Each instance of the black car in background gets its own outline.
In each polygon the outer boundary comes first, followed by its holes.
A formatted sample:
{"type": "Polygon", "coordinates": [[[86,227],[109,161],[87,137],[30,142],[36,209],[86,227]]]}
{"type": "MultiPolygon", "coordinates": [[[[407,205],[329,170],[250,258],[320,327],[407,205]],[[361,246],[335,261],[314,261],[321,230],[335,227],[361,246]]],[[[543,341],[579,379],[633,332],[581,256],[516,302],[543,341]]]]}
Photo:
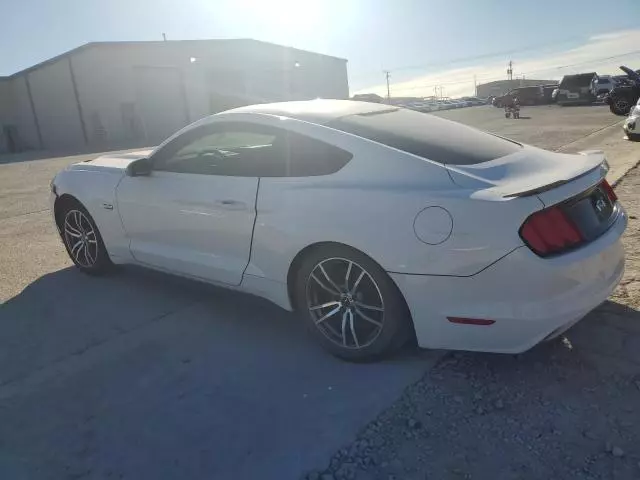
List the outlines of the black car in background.
{"type": "Polygon", "coordinates": [[[616,115],[628,115],[630,111],[637,102],[640,97],[640,70],[635,71],[625,66],[619,66],[626,74],[626,78],[619,82],[617,86],[611,90],[605,100],[609,105],[610,111],[616,115]]]}
{"type": "Polygon", "coordinates": [[[547,84],[549,85],[544,85],[542,86],[543,90],[543,96],[542,103],[547,104],[554,103],[556,99],[552,97],[553,91],[559,86],[556,84],[547,84]]]}
{"type": "Polygon", "coordinates": [[[582,104],[589,104],[594,102],[596,98],[591,89],[592,84],[597,75],[595,72],[584,73],[564,76],[558,86],[558,92],[556,96],[556,101],[559,105],[582,104]]]}
{"type": "Polygon", "coordinates": [[[492,104],[496,107],[503,108],[508,98],[517,97],[521,105],[535,105],[543,103],[544,96],[543,87],[541,86],[531,86],[527,87],[520,87],[510,90],[507,94],[493,98],[492,104]]]}

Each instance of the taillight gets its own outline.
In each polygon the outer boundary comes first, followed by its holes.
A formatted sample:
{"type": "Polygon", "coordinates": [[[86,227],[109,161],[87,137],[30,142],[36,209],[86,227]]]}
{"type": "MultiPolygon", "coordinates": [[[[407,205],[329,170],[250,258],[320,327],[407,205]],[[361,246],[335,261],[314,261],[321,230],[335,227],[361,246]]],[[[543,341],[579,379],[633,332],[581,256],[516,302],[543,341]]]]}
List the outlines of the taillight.
{"type": "Polygon", "coordinates": [[[617,196],[615,192],[607,180],[603,180],[601,184],[602,189],[606,194],[612,203],[616,202],[618,197],[617,196]]]}
{"type": "Polygon", "coordinates": [[[548,256],[558,253],[576,246],[584,240],[582,235],[574,223],[559,206],[555,206],[535,213],[528,217],[520,229],[520,236],[531,249],[537,254],[541,256],[548,256]]]}

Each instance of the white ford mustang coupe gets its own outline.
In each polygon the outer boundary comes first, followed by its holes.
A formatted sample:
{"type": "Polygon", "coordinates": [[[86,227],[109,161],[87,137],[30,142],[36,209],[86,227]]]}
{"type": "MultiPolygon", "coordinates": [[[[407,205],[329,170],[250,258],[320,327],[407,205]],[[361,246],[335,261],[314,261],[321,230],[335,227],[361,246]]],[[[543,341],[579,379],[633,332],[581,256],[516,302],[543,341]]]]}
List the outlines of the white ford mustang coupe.
{"type": "Polygon", "coordinates": [[[153,150],[100,157],[68,167],[53,179],[51,199],[55,222],[72,261],[85,273],[103,273],[113,264],[132,263],[248,292],[268,299],[286,309],[298,311],[316,339],[331,353],[347,360],[368,360],[387,354],[413,336],[421,347],[516,353],[562,333],[610,295],[624,272],[624,250],[620,239],[628,219],[605,177],[608,166],[601,152],[590,151],[575,155],[553,153],[521,144],[427,114],[386,105],[334,100],[314,100],[243,107],[207,117],[180,131],[153,150]]]}

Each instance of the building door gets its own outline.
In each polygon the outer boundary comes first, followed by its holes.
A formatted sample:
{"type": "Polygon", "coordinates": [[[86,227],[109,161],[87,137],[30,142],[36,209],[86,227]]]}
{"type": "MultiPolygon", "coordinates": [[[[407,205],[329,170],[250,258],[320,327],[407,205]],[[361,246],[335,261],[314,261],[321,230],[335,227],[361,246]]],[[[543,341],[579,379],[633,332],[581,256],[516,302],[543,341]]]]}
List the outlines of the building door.
{"type": "Polygon", "coordinates": [[[135,72],[136,96],[144,129],[146,140],[150,145],[158,144],[184,126],[190,123],[182,75],[180,70],[172,67],[136,67],[135,72]]]}

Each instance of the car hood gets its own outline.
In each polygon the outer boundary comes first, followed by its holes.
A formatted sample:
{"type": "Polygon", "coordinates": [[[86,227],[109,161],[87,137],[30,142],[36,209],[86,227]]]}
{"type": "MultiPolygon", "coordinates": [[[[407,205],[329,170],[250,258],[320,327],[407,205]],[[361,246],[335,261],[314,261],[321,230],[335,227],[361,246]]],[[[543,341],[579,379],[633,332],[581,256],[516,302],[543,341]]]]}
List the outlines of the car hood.
{"type": "Polygon", "coordinates": [[[637,72],[625,66],[620,66],[619,68],[626,73],[629,78],[634,81],[640,83],[640,74],[637,72]]]}
{"type": "Polygon", "coordinates": [[[119,173],[123,173],[128,166],[133,162],[142,158],[148,157],[153,151],[153,149],[148,149],[139,151],[122,153],[113,153],[97,157],[97,158],[74,164],[69,167],[70,170],[97,171],[119,173]]]}

